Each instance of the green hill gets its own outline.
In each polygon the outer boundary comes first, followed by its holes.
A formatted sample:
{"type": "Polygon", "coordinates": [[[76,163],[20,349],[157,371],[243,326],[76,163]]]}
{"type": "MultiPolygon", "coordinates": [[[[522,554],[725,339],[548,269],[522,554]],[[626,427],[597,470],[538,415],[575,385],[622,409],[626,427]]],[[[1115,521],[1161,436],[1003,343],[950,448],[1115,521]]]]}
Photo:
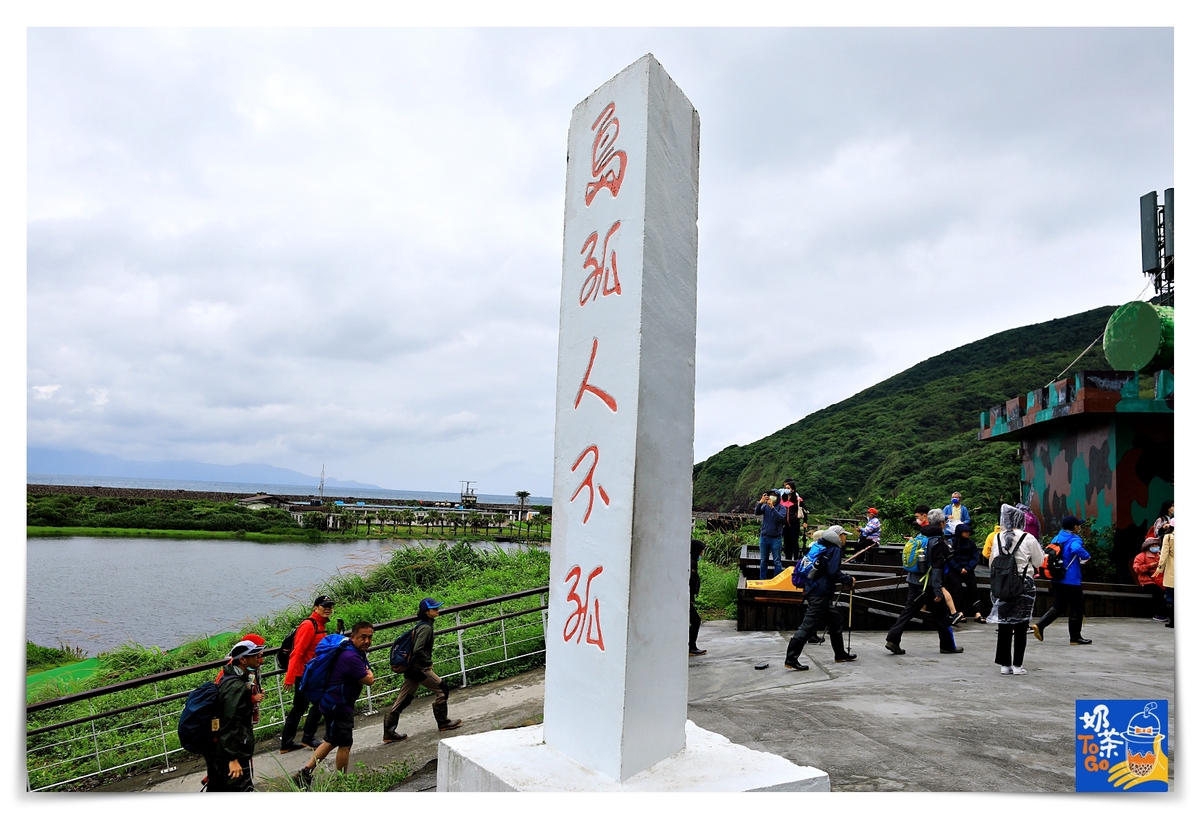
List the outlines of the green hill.
{"type": "MultiPolygon", "coordinates": [[[[969,509],[982,508],[984,519],[994,519],[1001,501],[1018,501],[1020,466],[1015,444],[977,442],[980,412],[1030,390],[1047,384],[1102,332],[1115,307],[1103,307],[1068,317],[998,333],[929,359],[847,399],[816,412],[752,444],[728,447],[693,467],[694,507],[709,511],[744,511],[765,489],[780,486],[785,478],[793,478],[811,511],[819,513],[861,512],[877,499],[907,495],[934,506],[947,504],[951,491],[960,490],[969,509]]],[[[1071,370],[1110,369],[1098,343],[1071,370]]]]}

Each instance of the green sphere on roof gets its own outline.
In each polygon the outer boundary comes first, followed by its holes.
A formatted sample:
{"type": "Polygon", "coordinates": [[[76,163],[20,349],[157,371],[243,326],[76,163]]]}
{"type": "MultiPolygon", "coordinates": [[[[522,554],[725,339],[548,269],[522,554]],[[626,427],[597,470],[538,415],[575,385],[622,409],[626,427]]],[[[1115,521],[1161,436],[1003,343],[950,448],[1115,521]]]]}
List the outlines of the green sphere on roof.
{"type": "Polygon", "coordinates": [[[1173,367],[1173,308],[1154,305],[1144,301],[1134,301],[1121,306],[1113,314],[1107,323],[1104,335],[1103,347],[1106,358],[1115,371],[1135,371],[1169,369],[1173,367]]]}

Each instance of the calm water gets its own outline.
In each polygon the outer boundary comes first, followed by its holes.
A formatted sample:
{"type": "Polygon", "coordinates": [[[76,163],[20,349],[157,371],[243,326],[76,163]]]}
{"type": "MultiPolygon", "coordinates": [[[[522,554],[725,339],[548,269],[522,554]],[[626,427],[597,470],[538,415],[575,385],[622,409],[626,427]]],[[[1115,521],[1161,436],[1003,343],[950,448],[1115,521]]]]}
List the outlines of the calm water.
{"type": "Polygon", "coordinates": [[[199,636],[237,630],[263,615],[298,602],[311,603],[316,586],[338,572],[360,572],[387,559],[394,544],[369,540],[346,543],[259,543],[229,540],[170,540],[131,538],[38,538],[27,539],[26,639],[53,648],[61,643],[82,648],[92,655],[128,642],[167,649],[199,636]]]}

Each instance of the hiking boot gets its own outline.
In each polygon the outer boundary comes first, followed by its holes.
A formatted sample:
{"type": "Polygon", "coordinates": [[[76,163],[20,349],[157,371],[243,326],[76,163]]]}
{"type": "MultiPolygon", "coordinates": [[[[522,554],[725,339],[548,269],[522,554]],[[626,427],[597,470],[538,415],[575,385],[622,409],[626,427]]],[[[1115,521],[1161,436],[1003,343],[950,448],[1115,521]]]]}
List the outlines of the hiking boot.
{"type": "Polygon", "coordinates": [[[307,748],[303,745],[297,743],[293,740],[281,745],[279,750],[280,754],[285,754],[289,752],[303,750],[307,748]]]}
{"type": "Polygon", "coordinates": [[[897,644],[890,641],[885,641],[885,647],[892,653],[896,655],[903,655],[907,652],[897,644]]]}
{"type": "Polygon", "coordinates": [[[1070,645],[1087,645],[1092,644],[1092,640],[1081,637],[1070,641],[1070,645]]]}
{"type": "Polygon", "coordinates": [[[306,766],[302,766],[292,777],[296,786],[303,790],[310,789],[313,777],[313,771],[306,766]]]}
{"type": "Polygon", "coordinates": [[[1159,616],[1157,615],[1152,617],[1152,620],[1158,622],[1164,622],[1168,621],[1168,618],[1164,616],[1159,616]]]}
{"type": "Polygon", "coordinates": [[[950,618],[950,625],[953,626],[958,624],[967,618],[962,612],[957,612],[950,618]]]}
{"type": "Polygon", "coordinates": [[[1011,666],[1001,666],[1000,671],[1000,675],[1013,675],[1015,669],[1011,666]]]}
{"type": "Polygon", "coordinates": [[[851,662],[857,659],[857,655],[849,652],[844,655],[840,657],[835,657],[835,663],[851,662]]]}
{"type": "Polygon", "coordinates": [[[805,671],[809,669],[808,666],[801,663],[793,663],[785,661],[784,663],[784,667],[789,670],[796,671],[805,671]]]}
{"type": "Polygon", "coordinates": [[[393,730],[388,730],[384,732],[383,743],[386,744],[402,741],[408,738],[407,734],[397,733],[393,730]]]}
{"type": "Polygon", "coordinates": [[[689,648],[689,656],[701,656],[706,654],[707,650],[696,648],[689,648]]]}
{"type": "Polygon", "coordinates": [[[305,736],[300,739],[302,745],[311,749],[317,749],[322,742],[314,737],[312,736],[305,736]]]}
{"type": "Polygon", "coordinates": [[[1043,641],[1043,636],[1041,628],[1038,624],[1032,624],[1031,629],[1033,634],[1038,641],[1043,641]]]}
{"type": "Polygon", "coordinates": [[[444,732],[456,729],[462,725],[462,719],[457,719],[452,721],[448,721],[439,725],[439,731],[444,732]]]}
{"type": "Polygon", "coordinates": [[[964,648],[960,646],[952,649],[940,649],[940,654],[960,654],[964,652],[964,648]]]}
{"type": "Polygon", "coordinates": [[[1024,675],[1028,672],[1021,666],[1012,666],[1011,671],[1012,675],[1024,675]]]}

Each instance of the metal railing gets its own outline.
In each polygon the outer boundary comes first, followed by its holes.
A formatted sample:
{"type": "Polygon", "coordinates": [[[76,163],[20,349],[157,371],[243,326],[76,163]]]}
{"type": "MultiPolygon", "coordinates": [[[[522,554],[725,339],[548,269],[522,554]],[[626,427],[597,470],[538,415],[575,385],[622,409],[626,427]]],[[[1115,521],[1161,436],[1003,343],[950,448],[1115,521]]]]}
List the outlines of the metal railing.
{"type": "MultiPolygon", "coordinates": [[[[110,773],[157,767],[162,775],[176,770],[173,760],[183,753],[177,738],[177,720],[187,696],[226,663],[224,659],[167,671],[26,705],[27,791],[60,789],[110,773]]],[[[516,664],[516,670],[544,663],[547,586],[441,609],[437,622],[454,624],[434,631],[443,640],[433,648],[434,672],[460,687],[499,677],[498,666],[516,664]]],[[[266,670],[268,659],[260,675],[264,694],[255,736],[270,737],[282,726],[292,702],[283,687],[284,669],[266,670]]],[[[403,682],[402,675],[391,672],[386,652],[372,687],[365,687],[357,705],[366,716],[377,712],[376,703],[388,702],[403,682]]],[[[415,615],[375,625],[376,642],[367,652],[389,651],[395,634],[385,632],[416,622],[415,615]]],[[[278,647],[266,650],[267,657],[278,654],[278,647]]]]}

